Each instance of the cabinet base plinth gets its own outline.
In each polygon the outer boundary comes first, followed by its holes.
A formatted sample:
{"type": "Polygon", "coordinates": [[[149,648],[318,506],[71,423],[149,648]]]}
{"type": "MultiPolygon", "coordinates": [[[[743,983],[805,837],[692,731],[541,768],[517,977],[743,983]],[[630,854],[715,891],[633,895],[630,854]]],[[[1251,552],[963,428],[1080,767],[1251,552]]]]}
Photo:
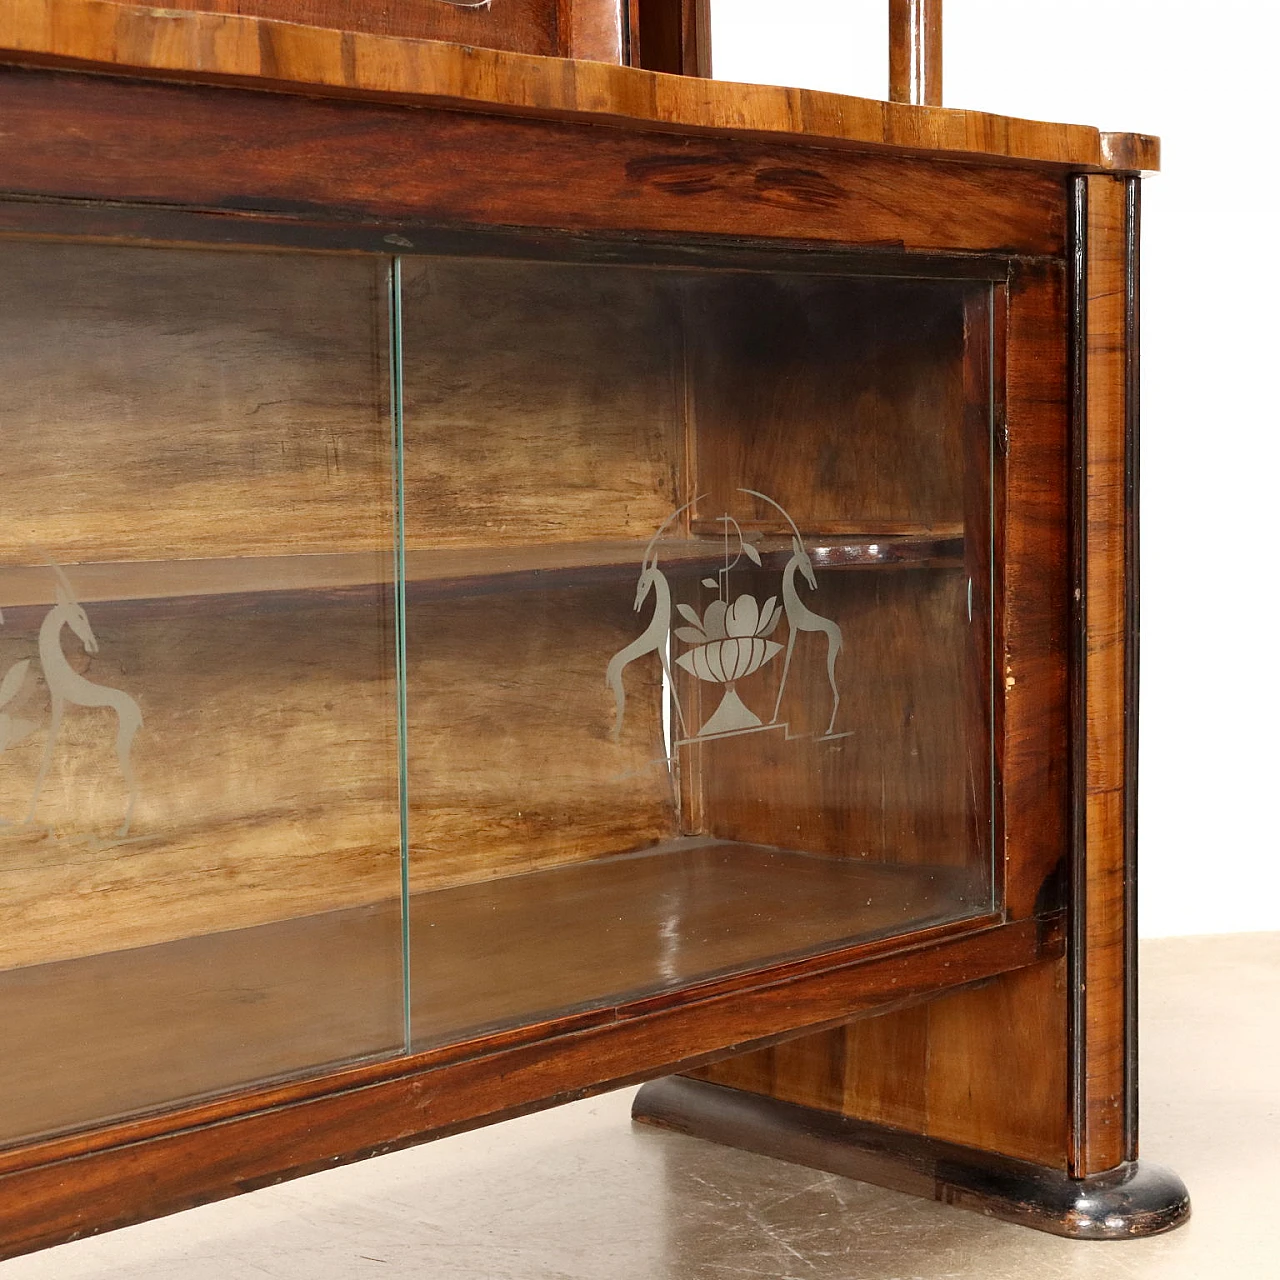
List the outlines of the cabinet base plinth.
{"type": "Polygon", "coordinates": [[[1085,1179],[1070,1178],[1064,1171],[964,1147],[731,1088],[680,1077],[668,1077],[643,1086],[635,1100],[632,1115],[636,1121],[943,1202],[1069,1238],[1107,1240],[1143,1237],[1171,1230],[1186,1221],[1191,1211],[1188,1193],[1180,1178],[1167,1168],[1136,1161],[1085,1179]]]}

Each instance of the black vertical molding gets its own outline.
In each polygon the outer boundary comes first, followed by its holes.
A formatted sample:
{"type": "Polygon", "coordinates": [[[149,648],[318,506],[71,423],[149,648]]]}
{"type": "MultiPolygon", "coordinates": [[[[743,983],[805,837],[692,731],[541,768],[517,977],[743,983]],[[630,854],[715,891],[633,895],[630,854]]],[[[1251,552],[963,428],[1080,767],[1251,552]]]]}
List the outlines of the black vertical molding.
{"type": "Polygon", "coordinates": [[[1069,652],[1070,850],[1068,963],[1068,1095],[1069,1101],[1068,1172],[1080,1177],[1085,1167],[1088,1111],[1086,1038],[1087,900],[1086,816],[1087,710],[1085,674],[1087,653],[1087,353],[1088,327],[1088,180],[1080,175],[1070,178],[1069,299],[1069,486],[1071,629],[1069,652]]]}

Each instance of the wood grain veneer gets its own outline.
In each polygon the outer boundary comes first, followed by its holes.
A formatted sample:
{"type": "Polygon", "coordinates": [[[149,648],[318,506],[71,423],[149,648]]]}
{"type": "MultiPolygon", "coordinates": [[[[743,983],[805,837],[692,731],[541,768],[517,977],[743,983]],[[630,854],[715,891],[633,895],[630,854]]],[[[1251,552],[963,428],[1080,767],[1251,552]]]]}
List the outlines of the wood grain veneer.
{"type": "Polygon", "coordinates": [[[0,161],[9,195],[115,201],[310,217],[340,208],[348,218],[410,224],[552,228],[579,233],[752,237],[802,243],[883,245],[886,249],[989,252],[993,246],[1022,255],[1061,255],[1067,228],[1060,171],[920,158],[906,159],[766,137],[682,136],[642,129],[601,128],[577,121],[458,111],[444,103],[412,108],[395,103],[346,101],[185,84],[128,82],[106,77],[0,67],[0,107],[11,127],[0,137],[0,161]],[[193,152],[206,160],[193,168],[193,152]]]}
{"type": "MultiPolygon", "coordinates": [[[[1020,264],[995,296],[993,369],[1006,397],[997,410],[995,450],[997,591],[996,636],[1003,657],[997,668],[998,822],[998,881],[1003,881],[1006,912],[1014,918],[1060,910],[1066,905],[1070,828],[1068,689],[1071,631],[1069,594],[1062,586],[1071,576],[1071,516],[1068,492],[1071,392],[1067,344],[1061,338],[1069,323],[1068,277],[1059,264],[1020,264]]],[[[1065,1169],[1068,1165],[1067,970],[1059,963],[904,1011],[707,1069],[703,1078],[879,1123],[1065,1169]],[[1010,1090],[1010,1063],[1019,1063],[1016,1098],[1010,1090]]]]}
{"type": "Polygon", "coordinates": [[[1130,790],[1135,784],[1130,718],[1137,714],[1127,649],[1134,641],[1129,574],[1136,568],[1129,557],[1130,513],[1131,357],[1133,298],[1130,279],[1134,212],[1127,182],[1082,180],[1083,332],[1080,336],[1085,372],[1077,445],[1080,468],[1077,491],[1082,605],[1077,614],[1077,842],[1073,1024],[1076,1041],[1072,1168],[1084,1175],[1108,1169],[1135,1157],[1129,1020],[1133,962],[1127,932],[1131,927],[1130,790]]]}
{"type": "Polygon", "coordinates": [[[981,156],[1086,168],[1157,166],[1157,140],[1129,134],[1101,135],[1093,128],[1026,121],[979,112],[883,103],[814,91],[712,82],[590,62],[562,63],[492,50],[293,25],[249,17],[140,8],[101,0],[10,0],[0,41],[0,59],[14,63],[107,69],[139,75],[258,84],[304,92],[380,96],[610,122],[626,119],[674,130],[809,138],[835,144],[885,146],[962,156],[981,156]]]}
{"type": "MultiPolygon", "coordinates": [[[[37,663],[21,699],[5,709],[38,725],[35,733],[6,749],[0,787],[0,930],[0,966],[23,965],[384,899],[395,891],[400,876],[392,601],[386,591],[353,608],[296,599],[290,610],[137,613],[130,605],[95,604],[87,611],[101,650],[90,658],[77,641],[63,641],[70,663],[96,684],[125,690],[140,706],[143,722],[130,751],[139,791],[130,831],[117,835],[129,796],[114,750],[114,718],[108,709],[72,706],[66,712],[32,824],[23,826],[48,735],[49,697],[37,663]]],[[[4,668],[32,654],[41,609],[30,622],[8,609],[0,636],[0,663],[4,668]]]]}
{"type": "Polygon", "coordinates": [[[676,508],[682,441],[680,277],[664,272],[493,260],[409,259],[402,265],[406,548],[422,547],[519,545],[580,539],[631,539],[640,541],[637,570],[648,540],[676,508]]]}
{"type": "Polygon", "coordinates": [[[968,934],[948,937],[941,929],[916,939],[929,945],[873,944],[599,1011],[477,1041],[460,1049],[437,1050],[301,1081],[0,1153],[0,1240],[8,1256],[325,1168],[655,1075],[672,1065],[691,1068],[738,1047],[793,1035],[799,1027],[818,1028],[859,1012],[917,1001],[941,982],[965,986],[1061,952],[1061,936],[1026,923],[982,928],[977,921],[968,934]]]}
{"type": "MultiPolygon", "coordinates": [[[[688,840],[629,856],[414,896],[410,905],[410,1024],[413,1043],[420,1049],[670,991],[719,975],[982,912],[981,896],[963,873],[856,865],[743,845],[688,840]]],[[[401,909],[395,899],[360,908],[186,937],[166,943],[0,972],[0,1019],[6,1028],[6,1089],[0,1103],[0,1144],[350,1060],[402,1050],[401,909]]]]}
{"type": "Polygon", "coordinates": [[[1046,1051],[1046,1044],[1066,1044],[1066,966],[1059,960],[1022,970],[969,990],[947,994],[911,1008],[857,1021],[695,1072],[696,1077],[789,1102],[1060,1169],[1066,1170],[1067,1096],[1066,1054],[1046,1051]]]}
{"type": "MultiPolygon", "coordinates": [[[[689,409],[694,447],[688,496],[707,495],[693,515],[704,522],[731,508],[750,526],[786,533],[786,523],[767,505],[742,512],[741,486],[765,492],[784,507],[804,532],[917,532],[963,525],[965,298],[986,296],[987,284],[762,274],[711,278],[689,291],[686,327],[689,409]]],[[[980,400],[989,401],[989,388],[981,387],[980,400]]]]}
{"type": "MultiPolygon", "coordinates": [[[[822,635],[804,635],[798,640],[780,715],[800,741],[785,741],[780,733],[707,742],[692,754],[700,829],[726,837],[862,860],[969,867],[979,883],[990,881],[991,833],[974,804],[990,788],[989,733],[984,716],[970,724],[966,682],[970,641],[965,572],[956,570],[885,575],[822,575],[814,603],[841,626],[845,646],[836,664],[841,698],[834,729],[843,738],[823,742],[832,701],[826,666],[827,646],[822,635]]],[[[775,661],[752,685],[752,698],[762,714],[774,707],[781,668],[775,661]]],[[[759,599],[777,588],[768,580],[748,583],[759,599]]]]}
{"type": "Polygon", "coordinates": [[[941,107],[943,98],[943,0],[889,0],[889,100],[896,102],[941,107]]]}
{"type": "MultiPolygon", "coordinates": [[[[181,393],[180,373],[203,368],[186,331],[225,314],[233,256],[200,252],[191,315],[152,304],[182,289],[66,270],[53,284],[80,302],[86,358],[61,371],[39,349],[70,346],[59,333],[11,333],[42,394],[13,408],[22,434],[22,537],[85,569],[103,645],[94,670],[146,704],[136,847],[125,860],[105,840],[2,846],[14,884],[0,994],[12,998],[44,1127],[78,1130],[0,1150],[0,1253],[19,1252],[626,1082],[742,1054],[722,1079],[1084,1174],[1133,1156],[1132,803],[1132,681],[1133,178],[1157,156],[1154,139],[396,38],[90,0],[13,0],[0,41],[0,152],[6,233],[374,251],[315,262],[261,252],[262,297],[305,299],[328,277],[333,322],[319,335],[262,305],[253,339],[215,322],[210,350],[230,370],[225,397],[181,393]],[[628,728],[615,748],[600,667],[635,628],[623,555],[728,455],[716,415],[751,420],[729,368],[751,368],[752,333],[727,323],[798,250],[814,280],[773,289],[824,313],[818,361],[856,399],[838,350],[843,305],[860,289],[900,303],[927,273],[962,275],[947,322],[928,332],[927,392],[966,444],[934,439],[891,342],[863,370],[866,412],[896,471],[922,466],[901,492],[838,466],[845,426],[800,376],[777,403],[803,464],[788,479],[808,529],[849,572],[826,574],[838,611],[883,670],[855,701],[885,752],[915,754],[863,808],[878,845],[823,817],[805,837],[840,858],[679,839],[691,830],[786,842],[713,747],[676,779],[651,767],[662,730],[656,663],[628,671],[628,728]],[[411,1044],[396,1038],[399,815],[386,539],[391,370],[382,358],[387,254],[404,249],[469,259],[405,262],[421,344],[404,370],[413,475],[407,475],[410,915],[411,1044]],[[145,449],[110,448],[127,351],[142,365],[168,411],[137,431],[145,449]],[[88,1034],[117,1069],[85,1082],[74,1051],[49,1072],[45,1047],[88,1034]],[[736,344],[718,375],[715,344],[669,337],[703,309],[736,344]],[[594,275],[587,259],[636,264],[652,251],[660,285],[594,275]],[[676,277],[690,265],[712,266],[727,300],[709,306],[676,277]],[[915,283],[850,285],[825,278],[893,263],[915,283]],[[471,467],[484,482],[430,506],[438,476],[471,467]],[[69,473],[111,519],[80,530],[69,473]],[[979,621],[961,642],[957,617],[975,579],[979,621]],[[156,796],[181,799],[182,839],[165,827],[156,796]],[[506,275],[491,262],[500,240],[529,262],[506,275]],[[47,983],[92,993],[58,1010],[47,983]],[[100,300],[118,285],[135,329],[100,300]],[[890,712],[919,694],[929,707],[894,724],[890,712]],[[129,521],[140,477],[157,502],[129,521]],[[804,469],[833,472],[827,489],[805,490],[804,469]],[[870,536],[899,539],[888,563],[870,536]],[[754,283],[724,284],[751,259],[754,283]],[[885,608],[895,624],[858,632],[885,608]]],[[[38,555],[7,544],[0,559],[7,648],[48,606],[38,555]]],[[[777,374],[807,343],[761,320],[753,337],[777,374]]],[[[86,790],[74,764],[59,760],[41,804],[86,790]]],[[[693,569],[709,514],[698,512],[671,557],[693,569]]],[[[759,793],[796,792],[794,765],[772,761],[759,793]]],[[[851,738],[841,765],[871,778],[870,739],[851,738]]],[[[124,798],[111,780],[90,801],[105,826],[124,798]]],[[[29,270],[12,315],[38,311],[40,272],[29,270]]],[[[796,680],[820,687],[823,671],[807,651],[796,680]]],[[[82,708],[76,747],[103,748],[82,708]]],[[[681,5],[680,70],[688,70],[690,12],[681,5]]],[[[5,755],[31,774],[33,738],[5,755]]]]}
{"type": "Polygon", "coordinates": [[[6,244],[0,269],[0,411],[6,425],[6,534],[0,545],[0,565],[251,556],[291,553],[389,552],[392,544],[392,457],[388,404],[386,262],[375,257],[311,257],[263,252],[176,251],[30,242],[6,244]]]}

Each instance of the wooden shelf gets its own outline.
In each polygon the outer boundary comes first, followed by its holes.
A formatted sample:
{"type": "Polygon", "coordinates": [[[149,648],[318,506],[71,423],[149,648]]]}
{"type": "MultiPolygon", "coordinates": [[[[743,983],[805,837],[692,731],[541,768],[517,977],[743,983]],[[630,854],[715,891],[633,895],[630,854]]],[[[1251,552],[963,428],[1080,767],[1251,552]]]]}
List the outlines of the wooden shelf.
{"type": "MultiPolygon", "coordinates": [[[[189,599],[202,597],[341,592],[391,584],[394,576],[393,555],[380,552],[88,563],[64,567],[81,603],[189,599]]],[[[635,576],[647,548],[639,540],[553,543],[487,548],[466,547],[408,551],[405,572],[412,590],[435,595],[467,595],[548,587],[589,586],[635,576]]],[[[963,530],[949,528],[924,534],[826,535],[809,540],[808,551],[817,569],[868,569],[955,568],[963,563],[963,530]]],[[[0,609],[50,605],[55,602],[55,577],[47,566],[0,566],[0,609]]],[[[665,542],[658,553],[667,572],[691,574],[714,571],[722,562],[721,543],[715,538],[665,542]]],[[[781,570],[791,553],[788,539],[765,538],[758,544],[765,568],[781,570]]]]}
{"type": "Polygon", "coordinates": [[[411,989],[415,1048],[421,1048],[601,1004],[616,1004],[726,973],[763,967],[768,962],[934,924],[990,907],[970,872],[960,867],[901,866],[811,855],[734,842],[687,838],[642,851],[414,897],[411,919],[411,989]]]}
{"type": "MultiPolygon", "coordinates": [[[[687,839],[644,851],[415,896],[411,901],[411,1013],[415,1048],[457,1041],[481,1032],[535,1022],[579,1010],[614,1007],[721,975],[760,969],[781,960],[979,914],[989,906],[985,891],[959,868],[895,866],[819,857],[727,842],[687,839]]],[[[7,1089],[0,1103],[0,1144],[137,1112],[166,1101],[193,1098],[404,1048],[399,902],[385,903],[0,973],[0,1024],[5,1028],[7,1089]]]]}

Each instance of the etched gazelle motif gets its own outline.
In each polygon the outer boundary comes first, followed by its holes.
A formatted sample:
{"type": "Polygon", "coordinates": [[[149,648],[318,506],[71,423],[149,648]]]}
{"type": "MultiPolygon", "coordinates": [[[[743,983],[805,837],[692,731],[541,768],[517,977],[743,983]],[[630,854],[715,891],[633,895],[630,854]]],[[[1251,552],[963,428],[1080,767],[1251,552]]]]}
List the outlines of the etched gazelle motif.
{"type": "Polygon", "coordinates": [[[131,761],[132,742],[142,723],[142,714],[137,702],[124,691],[92,682],[73,669],[62,650],[61,633],[63,627],[69,627],[89,654],[97,654],[99,646],[84,610],[76,600],[68,581],[58,566],[52,566],[57,579],[55,605],[43,620],[39,633],[38,652],[52,703],[51,722],[26,821],[33,822],[41,792],[51,764],[63,714],[68,704],[85,707],[107,707],[114,711],[117,721],[115,747],[122,775],[129,789],[129,798],[122,823],[116,834],[123,838],[128,832],[137,796],[137,784],[131,761]]]}
{"type": "Polygon", "coordinates": [[[777,721],[798,634],[802,631],[824,633],[827,643],[827,670],[833,701],[827,734],[832,734],[840,700],[835,674],[836,659],[844,645],[841,630],[835,622],[809,609],[800,598],[796,583],[797,574],[802,575],[811,590],[817,590],[817,582],[811,559],[805,549],[797,527],[785,509],[764,493],[742,488],[741,492],[757,498],[776,508],[786,519],[792,530],[792,555],[783,572],[782,600],[789,631],[783,670],[771,723],[777,721]]]}
{"type": "Polygon", "coordinates": [[[641,635],[614,655],[607,667],[606,684],[615,693],[616,717],[612,735],[615,741],[620,738],[624,718],[625,694],[622,677],[624,669],[631,663],[651,653],[658,653],[683,734],[685,730],[684,717],[672,678],[668,650],[672,611],[671,591],[665,576],[659,568],[656,547],[658,541],[675,520],[699,499],[695,498],[672,514],[656,532],[646,548],[635,595],[634,610],[639,612],[650,593],[655,595],[655,608],[649,624],[641,635]]]}
{"type": "MultiPolygon", "coordinates": [[[[653,616],[642,634],[610,659],[605,681],[614,692],[618,711],[612,737],[619,739],[625,702],[622,674],[628,664],[650,653],[658,653],[682,736],[674,746],[756,732],[783,732],[788,742],[797,736],[778,719],[798,635],[804,631],[824,633],[827,643],[827,673],[833,696],[830,717],[822,741],[837,737],[833,730],[840,701],[834,666],[844,644],[839,625],[809,608],[801,599],[796,579],[802,576],[812,590],[818,589],[813,564],[792,518],[778,503],[764,494],[745,488],[737,491],[773,506],[784,516],[793,533],[790,558],[782,572],[781,605],[775,593],[760,601],[755,593],[766,567],[761,552],[730,512],[716,519],[723,527],[723,565],[714,576],[701,577],[701,586],[717,593],[701,613],[685,598],[676,606],[684,624],[672,629],[672,594],[666,576],[658,569],[657,543],[678,516],[701,500],[701,496],[682,507],[665,521],[646,548],[634,605],[637,612],[650,594],[656,596],[653,616]],[[770,637],[785,615],[788,625],[786,657],[772,719],[765,723],[739,694],[738,687],[775,659],[784,646],[770,637]],[[690,736],[672,675],[673,664],[705,684],[724,690],[712,715],[690,736]],[[735,593],[730,584],[736,568],[743,562],[756,588],[735,593]],[[673,656],[672,639],[689,647],[673,656]]],[[[700,556],[685,565],[687,572],[700,562],[700,556]]],[[[673,763],[669,742],[667,763],[673,763]]]]}
{"type": "MultiPolygon", "coordinates": [[[[38,726],[36,722],[17,717],[3,709],[15,700],[25,684],[30,666],[30,659],[24,658],[12,665],[0,680],[0,751],[18,743],[31,734],[38,726]]],[[[0,610],[0,626],[5,620],[0,610]]]]}

